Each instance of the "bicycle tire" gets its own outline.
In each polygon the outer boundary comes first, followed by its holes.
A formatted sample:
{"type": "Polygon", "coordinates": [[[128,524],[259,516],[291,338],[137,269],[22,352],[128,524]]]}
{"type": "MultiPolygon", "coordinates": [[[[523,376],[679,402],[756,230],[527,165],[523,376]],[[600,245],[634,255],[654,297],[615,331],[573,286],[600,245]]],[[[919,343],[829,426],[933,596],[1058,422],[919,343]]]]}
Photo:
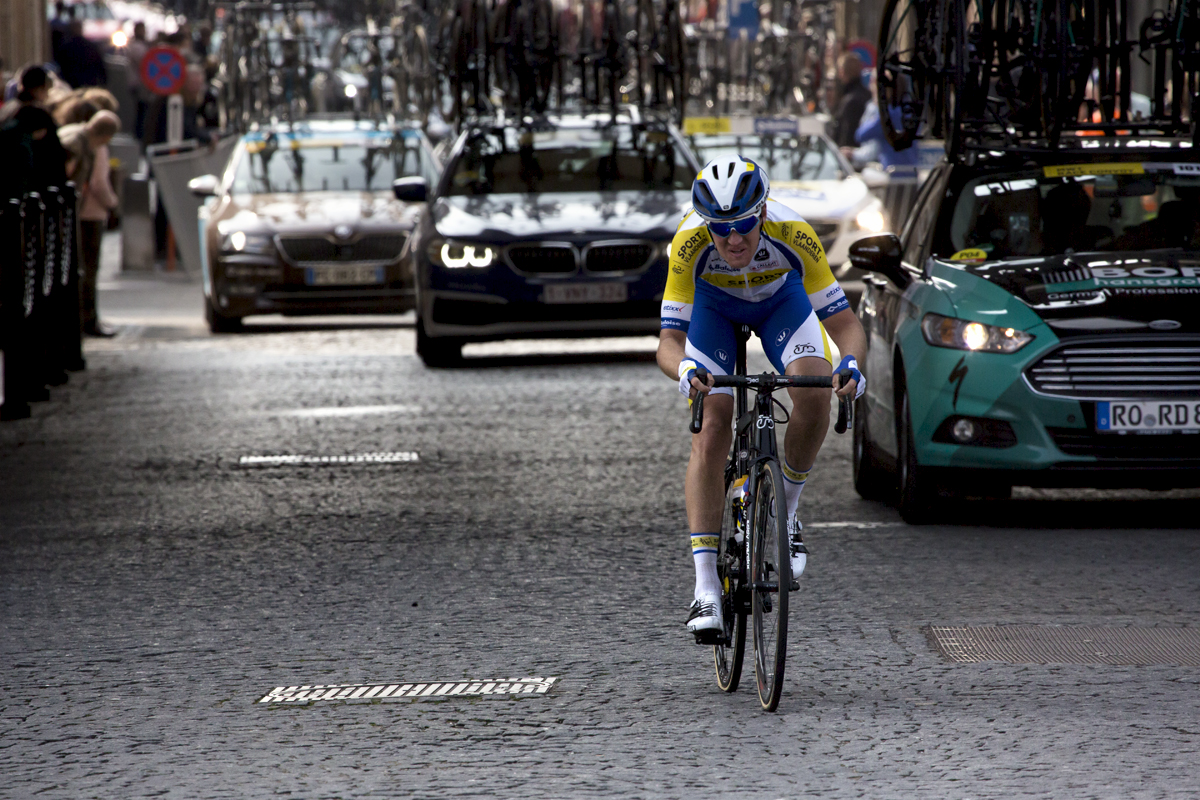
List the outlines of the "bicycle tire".
{"type": "Polygon", "coordinates": [[[925,58],[925,35],[928,22],[923,11],[924,5],[914,0],[888,0],[882,15],[878,44],[878,63],[877,82],[880,100],[880,114],[883,131],[895,150],[905,149],[912,145],[918,135],[926,112],[928,91],[925,58]],[[898,123],[893,117],[892,109],[898,110],[898,123]]]}
{"type": "Polygon", "coordinates": [[[744,511],[735,507],[735,502],[740,503],[740,491],[736,498],[733,481],[727,480],[725,509],[723,517],[717,559],[718,576],[723,586],[722,598],[725,633],[730,645],[714,645],[714,662],[718,687],[723,691],[729,693],[736,691],[739,686],[745,650],[746,630],[746,615],[743,601],[745,580],[743,575],[745,562],[744,556],[745,536],[740,544],[736,540],[737,517],[740,513],[744,520],[744,511]]]}
{"type": "Polygon", "coordinates": [[[778,461],[765,460],[757,466],[753,489],[752,522],[749,533],[751,589],[756,681],[760,703],[764,711],[776,711],[781,695],[785,668],[788,619],[788,597],[791,584],[790,545],[786,530],[786,511],[781,470],[778,461]]]}

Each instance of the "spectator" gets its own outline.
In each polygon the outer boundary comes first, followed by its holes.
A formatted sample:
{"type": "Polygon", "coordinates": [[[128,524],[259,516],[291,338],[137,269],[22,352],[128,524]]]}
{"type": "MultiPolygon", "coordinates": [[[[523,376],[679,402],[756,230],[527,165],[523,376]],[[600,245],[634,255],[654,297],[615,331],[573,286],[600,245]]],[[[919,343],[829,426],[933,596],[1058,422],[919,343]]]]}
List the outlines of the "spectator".
{"type": "Polygon", "coordinates": [[[87,122],[100,110],[97,106],[84,98],[82,94],[72,93],[53,106],[51,112],[56,122],[60,127],[70,124],[87,122]]]}
{"type": "Polygon", "coordinates": [[[134,131],[136,137],[140,140],[144,135],[146,113],[153,96],[141,79],[141,65],[151,46],[146,37],[145,23],[140,21],[134,24],[133,35],[126,48],[129,75],[128,80],[136,105],[134,131]]]}
{"type": "Polygon", "coordinates": [[[839,59],[839,77],[842,82],[839,99],[833,115],[831,137],[839,147],[853,147],[855,143],[855,133],[860,123],[867,104],[871,99],[870,91],[862,81],[863,63],[855,53],[844,53],[839,59]]]}
{"type": "Polygon", "coordinates": [[[82,23],[78,20],[72,20],[68,31],[60,46],[58,61],[63,78],[74,88],[86,86],[103,86],[107,84],[107,74],[102,55],[97,45],[83,36],[82,23]]]}
{"type": "MultiPolygon", "coordinates": [[[[891,167],[909,167],[915,169],[919,163],[919,151],[915,145],[900,151],[893,148],[885,133],[877,103],[873,102],[868,105],[861,122],[855,133],[855,139],[859,147],[849,151],[848,155],[857,166],[868,161],[878,161],[885,170],[891,167]]],[[[899,108],[892,108],[891,117],[895,127],[899,128],[899,108]]]]}
{"type": "Polygon", "coordinates": [[[56,63],[60,63],[59,58],[61,45],[69,33],[70,23],[74,20],[75,10],[73,6],[59,0],[55,5],[56,11],[55,16],[49,23],[51,42],[51,56],[56,63]]]}
{"type": "Polygon", "coordinates": [[[15,97],[0,106],[0,125],[13,118],[20,109],[29,105],[36,105],[40,106],[45,103],[50,84],[48,72],[40,65],[29,65],[23,69],[17,82],[17,92],[15,97]]]}
{"type": "Polygon", "coordinates": [[[80,281],[81,320],[84,333],[94,336],[113,336],[113,332],[99,322],[96,307],[96,286],[102,237],[107,226],[108,214],[118,203],[111,186],[108,145],[120,128],[120,121],[114,112],[103,110],[97,112],[88,122],[63,126],[60,130],[60,138],[69,155],[67,170],[69,177],[77,183],[81,195],[79,252],[81,264],[80,281]]]}

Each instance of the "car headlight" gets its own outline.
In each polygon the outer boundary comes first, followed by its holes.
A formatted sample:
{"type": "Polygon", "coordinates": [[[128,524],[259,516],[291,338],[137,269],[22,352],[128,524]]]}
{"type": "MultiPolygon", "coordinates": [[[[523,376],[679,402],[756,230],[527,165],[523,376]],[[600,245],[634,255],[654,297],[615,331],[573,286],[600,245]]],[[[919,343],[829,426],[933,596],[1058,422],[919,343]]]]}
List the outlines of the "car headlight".
{"type": "Polygon", "coordinates": [[[247,254],[266,254],[273,251],[274,245],[272,236],[268,234],[248,234],[243,231],[233,231],[225,236],[222,245],[222,251],[227,252],[247,254]]]}
{"type": "Polygon", "coordinates": [[[431,263],[450,269],[471,268],[483,269],[491,266],[498,254],[492,247],[479,244],[468,244],[440,239],[434,239],[426,248],[427,255],[431,263]]]}
{"type": "Polygon", "coordinates": [[[111,37],[111,42],[114,48],[125,48],[128,44],[128,35],[122,30],[116,30],[111,37]]]}
{"type": "Polygon", "coordinates": [[[859,229],[873,233],[880,233],[884,231],[886,226],[886,222],[880,206],[877,202],[858,212],[855,218],[855,222],[859,229]]]}
{"type": "Polygon", "coordinates": [[[1029,333],[1012,328],[1001,327],[929,313],[922,320],[921,327],[924,337],[930,345],[972,351],[1011,353],[1018,351],[1032,341],[1035,337],[1029,333]]]}

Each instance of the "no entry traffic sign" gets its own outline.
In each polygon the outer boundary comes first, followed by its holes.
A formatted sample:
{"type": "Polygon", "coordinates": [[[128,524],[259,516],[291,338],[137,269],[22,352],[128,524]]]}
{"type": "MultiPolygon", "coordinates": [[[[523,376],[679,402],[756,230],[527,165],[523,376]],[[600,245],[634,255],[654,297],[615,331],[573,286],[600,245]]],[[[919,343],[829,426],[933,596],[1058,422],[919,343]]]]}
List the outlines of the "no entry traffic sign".
{"type": "Polygon", "coordinates": [[[186,76],[186,62],[177,50],[170,47],[162,46],[150,49],[142,60],[140,71],[144,85],[153,93],[162,96],[176,94],[181,90],[186,76]]]}

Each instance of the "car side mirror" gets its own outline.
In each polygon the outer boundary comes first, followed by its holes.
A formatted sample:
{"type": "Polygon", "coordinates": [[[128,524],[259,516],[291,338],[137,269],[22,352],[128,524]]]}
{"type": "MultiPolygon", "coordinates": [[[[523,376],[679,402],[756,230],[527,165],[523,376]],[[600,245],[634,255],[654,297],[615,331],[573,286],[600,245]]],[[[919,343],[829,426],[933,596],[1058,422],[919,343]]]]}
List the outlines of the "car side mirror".
{"type": "Polygon", "coordinates": [[[901,267],[901,245],[897,236],[890,233],[884,233],[856,240],[849,248],[849,255],[852,265],[860,269],[881,274],[901,289],[907,288],[912,279],[901,267]]]}
{"type": "Polygon", "coordinates": [[[392,187],[395,198],[403,202],[414,203],[427,202],[428,186],[425,177],[404,177],[394,181],[392,187]]]}
{"type": "Polygon", "coordinates": [[[220,183],[220,178],[212,174],[207,174],[189,180],[187,185],[190,192],[197,197],[202,198],[212,197],[217,195],[220,183]]]}

